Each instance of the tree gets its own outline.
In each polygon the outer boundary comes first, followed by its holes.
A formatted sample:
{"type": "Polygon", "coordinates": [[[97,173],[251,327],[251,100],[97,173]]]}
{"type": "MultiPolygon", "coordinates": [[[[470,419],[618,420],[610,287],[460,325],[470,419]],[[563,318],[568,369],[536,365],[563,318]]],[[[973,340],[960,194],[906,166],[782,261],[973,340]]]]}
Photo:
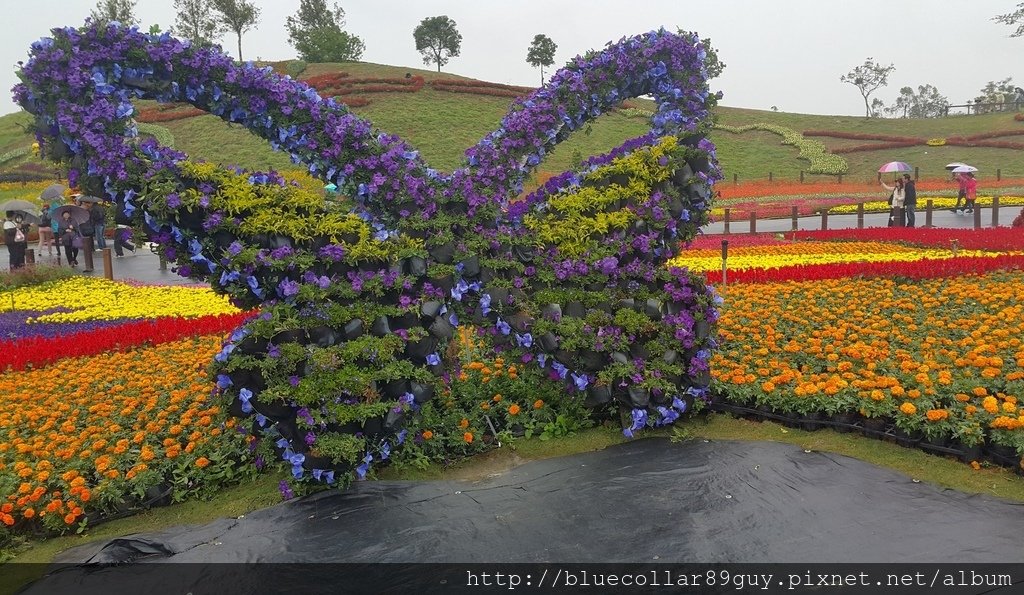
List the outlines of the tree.
{"type": "Polygon", "coordinates": [[[455,21],[444,15],[423,19],[414,31],[414,37],[416,48],[423,56],[424,64],[436,63],[439,73],[442,66],[446,64],[450,58],[459,56],[462,38],[461,34],[457,30],[455,21]]]}
{"type": "Polygon", "coordinates": [[[242,46],[241,42],[243,33],[253,29],[258,22],[261,14],[261,9],[245,0],[212,0],[212,6],[218,14],[218,19],[221,24],[237,35],[239,61],[242,61],[242,46]]]}
{"type": "Polygon", "coordinates": [[[918,86],[916,91],[911,87],[905,86],[900,89],[900,94],[893,105],[884,110],[890,114],[905,118],[935,118],[944,116],[947,112],[949,104],[948,99],[939,93],[936,87],[927,84],[918,86]]]}
{"type": "Polygon", "coordinates": [[[1002,15],[998,15],[991,20],[1011,26],[1017,25],[1016,31],[1010,34],[1010,37],[1019,37],[1024,36],[1024,3],[1019,3],[1015,11],[1002,15]]]}
{"type": "Polygon", "coordinates": [[[872,99],[871,106],[871,111],[872,117],[882,117],[882,113],[887,109],[883,101],[876,97],[872,99]]]}
{"type": "Polygon", "coordinates": [[[287,17],[286,25],[289,35],[289,42],[298,51],[300,59],[310,62],[342,62],[359,60],[365,48],[363,41],[358,37],[343,31],[345,11],[335,3],[332,9],[327,6],[326,0],[300,0],[298,12],[293,16],[287,17]]]}
{"type": "Polygon", "coordinates": [[[96,6],[91,12],[91,19],[99,23],[117,22],[126,26],[137,25],[138,21],[133,12],[138,0],[99,0],[96,6]]]}
{"type": "Polygon", "coordinates": [[[544,83],[544,67],[554,65],[554,56],[557,49],[557,44],[544,34],[537,34],[529,47],[526,60],[530,65],[540,68],[541,82],[542,86],[544,83]]]}
{"type": "Polygon", "coordinates": [[[177,14],[174,29],[175,34],[191,41],[193,45],[200,46],[213,45],[220,36],[224,29],[223,24],[218,19],[212,8],[211,0],[174,0],[174,8],[177,14]]]}
{"type": "Polygon", "coordinates": [[[866,117],[870,118],[872,114],[869,99],[870,95],[879,88],[885,86],[889,75],[895,68],[892,64],[885,66],[874,62],[873,58],[869,57],[862,65],[856,67],[846,74],[841,76],[839,80],[853,85],[857,87],[863,97],[866,111],[866,117]]]}
{"type": "MultiPolygon", "coordinates": [[[[716,78],[721,75],[726,66],[726,64],[720,60],[717,49],[712,46],[710,37],[699,40],[705,52],[706,56],[704,60],[705,68],[707,72],[708,80],[716,78]]],[[[678,33],[693,36],[697,36],[697,32],[686,32],[681,29],[677,29],[678,33]]]]}

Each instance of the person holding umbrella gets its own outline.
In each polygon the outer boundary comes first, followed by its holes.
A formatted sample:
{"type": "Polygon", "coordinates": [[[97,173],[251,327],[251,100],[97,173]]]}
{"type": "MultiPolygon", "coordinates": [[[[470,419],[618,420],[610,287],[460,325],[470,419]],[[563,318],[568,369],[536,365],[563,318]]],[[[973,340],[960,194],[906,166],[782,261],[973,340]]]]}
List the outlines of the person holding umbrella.
{"type": "Polygon", "coordinates": [[[965,187],[965,200],[966,198],[965,209],[965,213],[973,213],[976,199],[977,181],[973,172],[967,172],[961,175],[966,176],[965,187]]]}
{"type": "Polygon", "coordinates": [[[62,210],[57,234],[64,249],[66,259],[69,265],[73,267],[78,265],[77,259],[79,248],[81,244],[81,237],[78,231],[78,226],[72,218],[72,212],[69,210],[62,210]]]}
{"type": "Polygon", "coordinates": [[[50,205],[47,203],[43,203],[40,217],[40,221],[38,225],[39,241],[39,252],[41,257],[43,247],[47,247],[48,253],[52,260],[53,252],[53,246],[54,232],[52,228],[52,220],[50,212],[50,205]]]}
{"type": "Polygon", "coordinates": [[[3,225],[4,241],[8,248],[9,256],[9,264],[10,272],[24,267],[25,263],[25,256],[27,248],[27,237],[29,225],[25,223],[22,215],[13,211],[6,211],[3,225]]]}
{"type": "Polygon", "coordinates": [[[900,227],[904,226],[904,218],[902,212],[904,206],[905,196],[905,192],[902,178],[897,178],[894,182],[894,186],[889,186],[883,182],[880,182],[883,188],[891,192],[888,200],[890,207],[889,227],[897,226],[900,227]],[[897,214],[901,214],[897,222],[897,214]]]}

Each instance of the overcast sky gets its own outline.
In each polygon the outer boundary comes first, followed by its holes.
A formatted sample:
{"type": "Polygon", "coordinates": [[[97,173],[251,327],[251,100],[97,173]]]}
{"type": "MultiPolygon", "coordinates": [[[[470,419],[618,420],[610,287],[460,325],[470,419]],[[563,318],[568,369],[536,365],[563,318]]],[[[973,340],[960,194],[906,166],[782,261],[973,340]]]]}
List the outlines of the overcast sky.
{"type": "MultiPolygon", "coordinates": [[[[727,68],[711,87],[724,92],[723,105],[806,113],[862,115],[863,102],[855,87],[839,82],[839,76],[870,57],[897,66],[888,86],[876,94],[889,104],[903,85],[933,84],[956,105],[975,97],[986,82],[1012,76],[1017,84],[1024,83],[1021,61],[1024,50],[1024,38],[1009,39],[1010,27],[993,22],[990,17],[1011,11],[1018,0],[512,0],[347,0],[340,2],[347,15],[347,30],[365,40],[364,61],[403,66],[424,67],[411,33],[422,18],[444,14],[455,20],[463,37],[461,56],[450,60],[445,71],[489,81],[521,85],[537,85],[540,73],[525,63],[526,50],[535,33],[544,33],[557,42],[556,67],[585,51],[621,37],[661,27],[691,29],[711,38],[727,68]]],[[[48,34],[51,27],[82,24],[96,0],[0,0],[3,18],[0,28],[0,114],[16,111],[9,90],[16,82],[16,61],[25,59],[31,42],[48,34]]],[[[243,37],[243,53],[250,59],[278,60],[295,57],[284,28],[285,17],[295,12],[300,0],[255,0],[264,10],[258,29],[243,37]]],[[[155,23],[165,29],[174,24],[173,0],[139,0],[136,10],[144,29],[155,23]]],[[[223,45],[234,55],[234,34],[222,38],[223,45]]]]}

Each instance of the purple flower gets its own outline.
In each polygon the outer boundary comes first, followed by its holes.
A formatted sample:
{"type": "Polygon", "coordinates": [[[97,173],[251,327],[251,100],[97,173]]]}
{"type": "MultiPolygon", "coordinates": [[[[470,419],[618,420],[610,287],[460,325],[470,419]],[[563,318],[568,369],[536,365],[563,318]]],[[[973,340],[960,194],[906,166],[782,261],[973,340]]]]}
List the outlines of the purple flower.
{"type": "Polygon", "coordinates": [[[279,295],[286,298],[297,295],[299,291],[300,287],[299,283],[291,280],[285,280],[280,283],[279,288],[279,295]]]}
{"type": "Polygon", "coordinates": [[[227,250],[229,254],[233,256],[237,256],[243,249],[242,244],[238,241],[233,241],[229,246],[227,250]]]}
{"type": "Polygon", "coordinates": [[[284,500],[289,500],[295,497],[294,493],[289,486],[287,480],[281,480],[279,484],[279,490],[284,500]]]}
{"type": "Polygon", "coordinates": [[[169,208],[175,209],[181,206],[181,201],[179,195],[176,193],[171,193],[166,196],[166,203],[169,208]]]}

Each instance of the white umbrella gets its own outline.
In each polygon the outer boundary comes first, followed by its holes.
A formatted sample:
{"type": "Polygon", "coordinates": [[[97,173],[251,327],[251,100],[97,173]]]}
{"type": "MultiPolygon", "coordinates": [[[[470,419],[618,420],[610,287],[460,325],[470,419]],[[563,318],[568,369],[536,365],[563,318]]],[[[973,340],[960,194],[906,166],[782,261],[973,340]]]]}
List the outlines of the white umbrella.
{"type": "Polygon", "coordinates": [[[953,169],[952,168],[952,173],[971,173],[976,172],[979,170],[973,166],[965,165],[961,165],[953,169]]]}
{"type": "Polygon", "coordinates": [[[966,165],[966,164],[959,162],[954,162],[949,164],[948,164],[944,167],[948,170],[953,170],[958,167],[966,165]]]}
{"type": "Polygon", "coordinates": [[[879,173],[889,173],[908,172],[913,171],[913,167],[904,162],[898,162],[894,161],[885,164],[878,169],[879,173]]]}

